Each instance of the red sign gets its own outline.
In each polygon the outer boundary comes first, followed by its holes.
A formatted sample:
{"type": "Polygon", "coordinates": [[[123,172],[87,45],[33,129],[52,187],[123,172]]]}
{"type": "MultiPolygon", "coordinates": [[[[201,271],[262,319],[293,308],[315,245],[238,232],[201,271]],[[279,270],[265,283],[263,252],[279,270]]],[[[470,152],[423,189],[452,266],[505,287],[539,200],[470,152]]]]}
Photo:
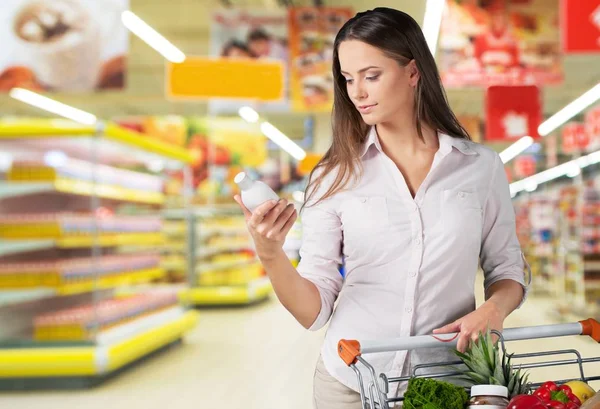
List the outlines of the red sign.
{"type": "Polygon", "coordinates": [[[487,89],[486,102],[486,134],[485,139],[488,141],[515,141],[525,136],[530,136],[535,139],[540,138],[537,129],[541,122],[542,116],[541,102],[539,90],[538,86],[492,86],[487,89]]]}
{"type": "Polygon", "coordinates": [[[522,178],[531,176],[536,173],[536,163],[535,158],[531,155],[522,155],[515,158],[515,173],[517,177],[522,178]]]}
{"type": "Polygon", "coordinates": [[[563,50],[567,53],[589,53],[600,52],[600,0],[562,0],[561,9],[561,17],[563,50]]]}
{"type": "Polygon", "coordinates": [[[585,131],[585,126],[583,123],[571,122],[563,127],[562,134],[562,148],[564,153],[572,153],[577,152],[586,148],[589,144],[590,140],[585,131]]]}
{"type": "Polygon", "coordinates": [[[588,111],[585,116],[585,130],[590,140],[590,143],[588,147],[589,150],[596,150],[600,149],[600,105],[588,111]]]}

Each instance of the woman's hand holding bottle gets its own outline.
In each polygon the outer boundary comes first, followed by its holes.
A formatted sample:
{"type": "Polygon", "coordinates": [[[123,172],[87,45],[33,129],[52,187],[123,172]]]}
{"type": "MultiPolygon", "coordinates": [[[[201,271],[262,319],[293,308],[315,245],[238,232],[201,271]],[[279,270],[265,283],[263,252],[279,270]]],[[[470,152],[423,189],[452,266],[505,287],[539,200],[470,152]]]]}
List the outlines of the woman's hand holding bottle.
{"type": "Polygon", "coordinates": [[[258,257],[262,260],[267,260],[274,259],[281,251],[287,235],[297,218],[297,212],[293,203],[289,203],[284,198],[278,201],[270,200],[260,205],[252,212],[244,205],[240,196],[236,195],[234,198],[243,210],[245,216],[248,229],[253,239],[258,257]]]}

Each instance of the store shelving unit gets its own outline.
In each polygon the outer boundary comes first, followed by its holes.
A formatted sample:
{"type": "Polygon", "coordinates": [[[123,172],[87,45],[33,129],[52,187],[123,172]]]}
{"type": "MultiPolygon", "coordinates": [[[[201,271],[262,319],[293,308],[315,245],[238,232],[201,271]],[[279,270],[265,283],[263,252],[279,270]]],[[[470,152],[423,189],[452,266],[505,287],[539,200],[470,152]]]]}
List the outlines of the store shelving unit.
{"type": "Polygon", "coordinates": [[[194,244],[191,264],[187,264],[181,254],[184,247],[183,235],[186,215],[180,211],[166,211],[165,215],[171,236],[171,244],[169,258],[172,268],[187,268],[192,287],[181,292],[180,297],[183,302],[200,307],[227,306],[240,306],[251,305],[266,300],[272,292],[272,286],[254,252],[252,242],[245,225],[243,214],[237,205],[195,206],[192,217],[193,237],[187,239],[194,244]]]}
{"type": "Polygon", "coordinates": [[[178,295],[183,286],[173,285],[167,280],[161,250],[165,244],[162,215],[165,202],[163,169],[186,172],[191,156],[184,150],[108,123],[86,126],[63,120],[2,120],[0,124],[0,297],[0,389],[38,387],[52,381],[54,386],[94,384],[140,359],[179,341],[197,322],[197,313],[180,304],[178,295]]]}

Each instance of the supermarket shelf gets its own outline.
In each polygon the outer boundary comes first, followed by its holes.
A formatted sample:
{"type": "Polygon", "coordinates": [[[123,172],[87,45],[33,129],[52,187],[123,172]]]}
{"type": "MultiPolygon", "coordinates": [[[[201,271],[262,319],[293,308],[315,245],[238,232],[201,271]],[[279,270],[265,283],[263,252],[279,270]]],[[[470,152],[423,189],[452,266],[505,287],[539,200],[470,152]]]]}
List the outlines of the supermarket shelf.
{"type": "MultiPolygon", "coordinates": [[[[97,239],[92,236],[77,236],[65,237],[54,240],[48,240],[49,244],[47,248],[57,247],[62,249],[81,248],[93,247],[96,243],[100,246],[105,247],[111,247],[129,245],[155,245],[163,243],[163,237],[161,233],[144,233],[142,234],[127,234],[105,235],[100,235],[97,239]]],[[[1,243],[7,243],[16,244],[20,243],[25,246],[30,243],[28,238],[23,239],[5,240],[1,243]]]]}
{"type": "MultiPolygon", "coordinates": [[[[96,243],[96,239],[92,236],[74,236],[72,237],[66,237],[54,240],[38,240],[25,238],[12,240],[0,240],[0,257],[8,255],[53,248],[68,249],[93,247],[96,243]]],[[[102,247],[114,247],[131,245],[142,246],[150,246],[161,245],[165,242],[161,233],[153,233],[151,234],[133,234],[113,235],[99,236],[97,244],[102,247]]]]}
{"type": "Polygon", "coordinates": [[[21,253],[52,248],[55,246],[54,240],[30,240],[24,241],[4,240],[0,240],[0,257],[15,254],[21,253]]]}
{"type": "Polygon", "coordinates": [[[187,263],[184,257],[179,258],[181,259],[164,259],[161,263],[161,267],[166,270],[171,271],[184,271],[187,267],[187,263]]]}
{"type": "Polygon", "coordinates": [[[197,306],[224,306],[249,305],[267,299],[273,290],[269,278],[265,277],[256,280],[246,285],[238,286],[197,287],[182,291],[179,296],[182,302],[197,306]]]}
{"type": "MultiPolygon", "coordinates": [[[[68,120],[44,119],[28,120],[20,120],[0,121],[0,139],[28,138],[33,139],[53,137],[51,138],[59,138],[89,137],[96,134],[100,130],[93,126],[81,125],[68,120]]],[[[190,164],[194,158],[187,150],[152,138],[146,135],[131,131],[108,121],[102,135],[103,139],[107,139],[116,142],[167,158],[190,164]]]]}
{"type": "MultiPolygon", "coordinates": [[[[249,251],[253,252],[254,250],[250,242],[246,244],[242,245],[215,246],[204,244],[199,244],[196,254],[199,259],[212,256],[223,253],[230,253],[244,251],[249,251]]],[[[180,241],[170,241],[165,244],[165,249],[174,252],[184,253],[188,251],[187,243],[180,241]]]]}
{"type": "Polygon", "coordinates": [[[247,227],[245,226],[226,226],[220,227],[202,228],[198,229],[199,231],[199,238],[202,239],[216,235],[236,235],[248,233],[247,227]]]}
{"type": "MultiPolygon", "coordinates": [[[[200,240],[206,239],[211,237],[215,235],[224,236],[238,235],[248,233],[247,228],[244,224],[244,226],[229,226],[205,228],[197,228],[197,235],[200,240]]],[[[183,224],[179,225],[168,225],[163,228],[163,232],[167,235],[174,237],[181,237],[187,235],[187,227],[183,224]]]]}
{"type": "Polygon", "coordinates": [[[224,269],[237,268],[257,264],[258,260],[255,258],[251,258],[251,259],[230,261],[212,262],[204,263],[200,263],[196,266],[197,272],[201,273],[202,272],[208,270],[220,270],[224,269]]]}
{"type": "Polygon", "coordinates": [[[198,318],[197,312],[184,310],[177,306],[176,308],[144,318],[116,328],[112,334],[104,334],[102,340],[94,347],[68,347],[24,348],[6,349],[0,350],[0,379],[49,378],[102,376],[112,373],[141,358],[176,341],[196,325],[198,318]]]}
{"type": "MultiPolygon", "coordinates": [[[[155,245],[163,243],[163,237],[161,233],[154,233],[152,234],[126,234],[116,235],[100,236],[98,240],[98,245],[105,247],[110,247],[126,245],[155,245]]],[[[93,237],[89,236],[90,237],[71,237],[59,239],[57,241],[57,246],[60,248],[78,248],[93,247],[95,241],[93,237]]]]}
{"type": "Polygon", "coordinates": [[[130,285],[147,283],[153,280],[164,277],[165,271],[161,268],[151,268],[153,269],[148,269],[131,272],[123,274],[119,274],[111,277],[100,277],[96,285],[93,279],[87,280],[83,282],[63,285],[55,289],[57,295],[70,295],[89,292],[97,290],[116,288],[117,287],[130,285]]]}
{"type": "Polygon", "coordinates": [[[237,203],[233,203],[231,204],[227,204],[195,206],[190,210],[184,209],[168,209],[164,211],[163,216],[169,219],[183,219],[187,217],[190,212],[195,218],[207,218],[222,215],[244,215],[237,203]]]}
{"type": "Polygon", "coordinates": [[[27,287],[0,287],[0,307],[12,304],[16,304],[48,297],[80,294],[100,290],[117,288],[120,286],[127,286],[147,283],[165,276],[165,271],[161,268],[153,268],[119,274],[112,274],[109,276],[99,278],[97,284],[92,276],[86,280],[76,280],[72,283],[51,287],[42,286],[26,288],[27,287]]]}
{"type": "Polygon", "coordinates": [[[56,291],[52,289],[40,288],[34,289],[10,290],[0,289],[0,308],[15,304],[19,304],[27,302],[46,298],[54,296],[56,293],[56,291]]]}
{"type": "Polygon", "coordinates": [[[192,163],[194,159],[192,154],[188,150],[151,138],[146,135],[131,131],[112,123],[108,123],[105,132],[106,137],[115,141],[143,149],[143,150],[186,163],[192,163]]]}
{"type": "Polygon", "coordinates": [[[600,280],[585,280],[583,283],[585,290],[599,290],[600,288],[600,280]]]}
{"type": "Polygon", "coordinates": [[[156,204],[163,204],[165,200],[165,196],[161,193],[130,189],[117,186],[102,184],[95,184],[91,182],[66,179],[62,178],[50,183],[24,182],[8,182],[0,183],[0,199],[5,198],[47,192],[53,192],[77,195],[89,196],[96,195],[101,198],[141,203],[156,204]]]}
{"type": "Polygon", "coordinates": [[[219,246],[201,245],[198,253],[198,257],[201,258],[213,256],[222,253],[231,252],[250,251],[254,251],[249,241],[247,244],[239,245],[219,246]]]}

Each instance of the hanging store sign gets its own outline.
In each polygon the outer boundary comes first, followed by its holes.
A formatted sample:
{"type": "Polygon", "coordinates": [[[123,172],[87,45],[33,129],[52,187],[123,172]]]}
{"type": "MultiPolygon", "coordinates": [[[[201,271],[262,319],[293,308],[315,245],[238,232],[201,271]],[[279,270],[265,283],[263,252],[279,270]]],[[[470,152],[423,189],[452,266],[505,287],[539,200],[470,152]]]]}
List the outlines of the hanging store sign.
{"type": "Polygon", "coordinates": [[[542,114],[540,94],[538,86],[492,86],[488,88],[486,95],[486,128],[485,137],[486,141],[496,141],[513,142],[525,136],[530,136],[535,139],[540,138],[537,130],[542,118],[542,114]]]}

